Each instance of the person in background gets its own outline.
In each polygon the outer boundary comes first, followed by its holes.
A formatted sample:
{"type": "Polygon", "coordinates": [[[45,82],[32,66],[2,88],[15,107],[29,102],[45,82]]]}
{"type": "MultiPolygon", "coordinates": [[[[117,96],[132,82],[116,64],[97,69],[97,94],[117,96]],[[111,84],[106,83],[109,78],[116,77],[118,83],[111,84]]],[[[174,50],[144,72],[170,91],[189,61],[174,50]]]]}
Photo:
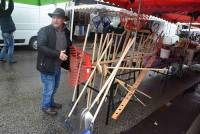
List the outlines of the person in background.
{"type": "Polygon", "coordinates": [[[37,64],[37,68],[41,74],[41,80],[43,84],[42,102],[42,106],[41,107],[43,111],[44,112],[50,115],[55,115],[57,114],[57,110],[62,108],[62,105],[57,103],[54,101],[54,97],[59,86],[60,77],[61,73],[61,64],[65,63],[64,65],[68,65],[66,63],[69,59],[68,57],[69,51],[69,46],[71,45],[70,36],[70,32],[67,28],[65,24],[65,23],[67,16],[65,16],[65,12],[63,9],[57,8],[53,13],[49,13],[49,16],[52,17],[52,24],[48,26],[41,28],[38,33],[38,51],[37,64]]]}
{"type": "Polygon", "coordinates": [[[4,46],[1,51],[0,54],[0,62],[6,62],[5,58],[7,53],[7,59],[10,64],[16,63],[16,62],[14,59],[13,61],[14,45],[14,38],[13,33],[16,29],[15,25],[12,19],[11,15],[14,9],[14,4],[13,0],[9,0],[8,9],[5,9],[6,5],[5,0],[1,0],[0,9],[0,25],[2,33],[2,35],[4,42],[4,46]]]}

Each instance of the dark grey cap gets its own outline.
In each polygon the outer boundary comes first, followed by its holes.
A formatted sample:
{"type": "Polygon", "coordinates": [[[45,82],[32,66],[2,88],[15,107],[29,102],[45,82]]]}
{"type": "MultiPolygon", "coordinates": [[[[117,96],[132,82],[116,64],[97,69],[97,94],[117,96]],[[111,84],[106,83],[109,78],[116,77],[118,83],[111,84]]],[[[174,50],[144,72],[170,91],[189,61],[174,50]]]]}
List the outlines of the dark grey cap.
{"type": "Polygon", "coordinates": [[[56,16],[61,17],[67,20],[66,21],[70,20],[69,19],[68,16],[65,15],[65,11],[64,10],[60,8],[56,8],[54,12],[53,13],[49,13],[47,14],[51,17],[56,16]]]}

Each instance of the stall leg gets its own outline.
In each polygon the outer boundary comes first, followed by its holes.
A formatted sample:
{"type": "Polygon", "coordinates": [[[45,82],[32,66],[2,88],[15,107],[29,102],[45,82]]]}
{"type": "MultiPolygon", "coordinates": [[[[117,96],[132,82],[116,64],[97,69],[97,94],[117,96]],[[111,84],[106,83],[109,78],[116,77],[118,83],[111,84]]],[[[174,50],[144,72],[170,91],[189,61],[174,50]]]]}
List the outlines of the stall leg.
{"type": "Polygon", "coordinates": [[[112,111],[114,108],[114,99],[113,101],[114,96],[113,98],[114,92],[115,87],[116,89],[116,84],[113,83],[110,89],[110,93],[109,97],[107,110],[106,121],[106,125],[108,125],[109,121],[110,111],[112,105],[112,111]]]}
{"type": "MultiPolygon", "coordinates": [[[[76,91],[77,89],[76,94],[76,100],[79,96],[80,88],[78,84],[77,87],[76,91]]],[[[77,115],[78,113],[78,108],[77,106],[74,110],[74,115],[77,115]]],[[[73,108],[74,103],[74,101],[72,106],[73,108]]],[[[78,105],[78,104],[77,103],[77,105],[78,105]]]]}
{"type": "Polygon", "coordinates": [[[78,84],[77,89],[76,100],[78,98],[80,89],[79,90],[79,86],[78,84]]]}

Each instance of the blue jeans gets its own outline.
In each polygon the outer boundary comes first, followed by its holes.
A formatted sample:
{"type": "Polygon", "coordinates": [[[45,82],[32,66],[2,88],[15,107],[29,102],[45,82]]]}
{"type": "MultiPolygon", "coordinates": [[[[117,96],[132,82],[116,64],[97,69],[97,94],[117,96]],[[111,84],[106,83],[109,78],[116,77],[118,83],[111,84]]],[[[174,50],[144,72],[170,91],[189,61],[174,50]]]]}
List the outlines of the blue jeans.
{"type": "Polygon", "coordinates": [[[1,60],[5,59],[6,53],[8,57],[7,57],[9,62],[12,62],[13,60],[14,46],[14,38],[13,33],[2,33],[2,35],[4,42],[4,46],[1,51],[0,56],[0,60],[1,60]]]}
{"type": "Polygon", "coordinates": [[[61,72],[61,68],[59,67],[57,67],[54,74],[49,75],[41,73],[41,78],[43,85],[42,101],[42,109],[47,109],[53,106],[54,106],[55,102],[54,101],[54,97],[58,87],[59,87],[60,78],[61,72]]]}

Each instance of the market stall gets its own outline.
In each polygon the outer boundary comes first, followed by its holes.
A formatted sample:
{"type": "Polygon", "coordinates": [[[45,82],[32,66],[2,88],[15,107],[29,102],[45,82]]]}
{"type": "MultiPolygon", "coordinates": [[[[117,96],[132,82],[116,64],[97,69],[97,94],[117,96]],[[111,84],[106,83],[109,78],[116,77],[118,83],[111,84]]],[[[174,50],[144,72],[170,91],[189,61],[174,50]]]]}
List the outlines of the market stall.
{"type": "Polygon", "coordinates": [[[138,88],[148,72],[151,71],[160,71],[164,72],[168,69],[155,66],[156,61],[160,54],[158,50],[162,45],[163,36],[162,32],[158,32],[160,27],[155,27],[154,31],[147,27],[150,16],[138,13],[134,13],[128,10],[110,7],[102,5],[91,5],[91,7],[88,5],[81,9],[84,5],[77,7],[71,7],[72,9],[87,12],[89,11],[91,14],[95,14],[91,19],[91,23],[87,25],[87,30],[82,49],[75,46],[71,47],[72,54],[70,55],[71,61],[71,71],[69,74],[69,83],[74,89],[74,94],[72,100],[72,108],[68,114],[65,121],[67,126],[71,127],[70,123],[71,117],[85,93],[87,94],[85,108],[81,113],[81,122],[83,122],[82,127],[83,132],[92,132],[93,125],[106,99],[109,99],[108,108],[108,112],[107,116],[109,116],[110,108],[114,103],[112,98],[116,96],[115,94],[120,90],[122,90],[127,93],[120,105],[116,110],[112,117],[115,121],[119,117],[133,96],[141,105],[145,106],[146,104],[139,98],[136,96],[139,94],[151,100],[151,97],[147,94],[138,90],[138,88]],[[91,52],[86,50],[86,46],[88,45],[88,36],[92,26],[93,24],[96,30],[91,52]],[[110,18],[114,16],[118,16],[119,20],[118,28],[124,29],[120,32],[112,27],[111,26],[112,21],[110,18]],[[104,32],[99,32],[99,25],[104,26],[104,32]],[[83,85],[83,88],[78,86],[83,85]],[[77,99],[75,96],[78,94],[77,99]]]}
{"type": "MultiPolygon", "coordinates": [[[[132,8],[132,11],[115,7],[102,5],[100,4],[72,6],[66,9],[68,11],[72,11],[71,28],[71,38],[74,30],[74,34],[85,36],[85,40],[81,49],[74,44],[71,48],[70,60],[69,85],[73,86],[74,92],[72,99],[72,107],[65,120],[66,125],[71,129],[71,118],[74,112],[84,95],[86,94],[85,108],[81,112],[80,120],[81,130],[84,133],[92,133],[92,129],[96,119],[104,104],[105,100],[109,100],[108,105],[106,123],[108,123],[108,118],[110,114],[110,107],[113,107],[114,103],[113,98],[115,98],[119,90],[125,91],[126,96],[121,96],[120,103],[112,115],[112,119],[117,120],[126,108],[131,99],[134,98],[139,103],[144,106],[147,104],[137,96],[141,95],[151,100],[151,96],[137,89],[145,78],[149,71],[155,71],[164,74],[169,75],[169,73],[176,74],[181,70],[184,62],[184,56],[187,51],[189,45],[188,40],[175,43],[173,43],[168,40],[164,40],[165,35],[160,29],[160,25],[157,23],[153,24],[153,29],[149,27],[151,15],[156,15],[160,13],[164,14],[179,10],[181,11],[185,10],[187,14],[194,10],[194,8],[184,8],[187,4],[195,7],[200,3],[196,2],[192,3],[186,1],[179,2],[167,1],[169,2],[153,1],[158,4],[156,5],[147,2],[129,1],[125,4],[119,3],[124,1],[109,1],[115,3],[128,9],[132,8]],[[88,46],[88,38],[91,31],[95,33],[91,51],[89,51],[85,48],[88,46]],[[76,10],[79,14],[90,13],[90,18],[84,18],[86,21],[81,18],[81,14],[77,16],[79,22],[74,21],[76,10]],[[118,18],[118,24],[113,27],[113,18],[118,18]],[[155,13],[160,5],[164,6],[159,12],[155,13]],[[169,4],[175,4],[172,8],[169,4]],[[79,26],[80,19],[82,22],[79,26]],[[76,24],[74,29],[74,24],[76,24]]],[[[198,18],[193,14],[192,18],[198,21],[198,18]]]]}
{"type": "MultiPolygon", "coordinates": [[[[180,40],[179,44],[186,44],[181,46],[183,47],[179,47],[179,50],[182,51],[182,62],[180,63],[183,63],[187,65],[191,65],[192,64],[192,60],[195,56],[193,55],[198,55],[198,47],[200,43],[197,39],[196,39],[196,43],[195,43],[197,47],[192,47],[194,42],[192,39],[191,28],[192,30],[192,23],[200,23],[200,8],[199,10],[200,5],[200,1],[190,0],[170,0],[166,1],[158,0],[141,0],[143,1],[137,0],[132,1],[128,0],[121,0],[123,1],[115,0],[105,0],[105,2],[108,2],[124,8],[133,10],[134,11],[138,11],[139,7],[141,1],[141,7],[140,7],[142,13],[158,16],[174,23],[181,22],[188,23],[188,29],[187,36],[183,37],[188,39],[186,41],[183,39],[180,40]]],[[[176,55],[176,53],[172,52],[176,49],[177,51],[177,48],[173,48],[175,44],[169,44],[168,46],[163,46],[169,50],[164,50],[169,53],[170,51],[171,48],[171,57],[180,57],[180,54],[176,55]]],[[[170,63],[174,60],[170,61],[168,58],[169,63],[170,63]]],[[[199,38],[198,37],[198,34],[197,36],[194,38],[199,38]]],[[[166,44],[165,42],[162,44],[166,44]]],[[[161,52],[165,52],[163,51],[161,51],[161,52]]]]}

